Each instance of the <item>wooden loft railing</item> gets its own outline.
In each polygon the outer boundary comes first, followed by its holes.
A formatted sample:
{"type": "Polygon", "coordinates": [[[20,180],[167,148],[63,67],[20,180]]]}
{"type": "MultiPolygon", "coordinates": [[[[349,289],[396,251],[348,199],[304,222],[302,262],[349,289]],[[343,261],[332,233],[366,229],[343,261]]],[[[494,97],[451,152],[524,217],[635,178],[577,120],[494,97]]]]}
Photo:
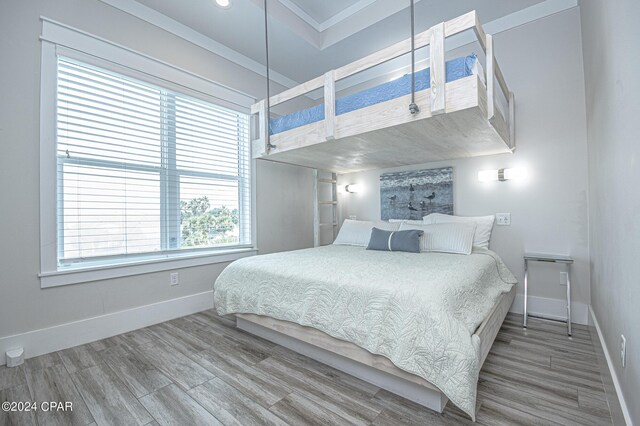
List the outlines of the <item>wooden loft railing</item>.
{"type": "Polygon", "coordinates": [[[512,150],[515,149],[515,107],[514,94],[508,88],[501,70],[495,58],[493,39],[492,35],[488,34],[484,36],[486,41],[484,45],[481,43],[486,55],[487,67],[486,71],[487,93],[487,118],[494,126],[498,125],[495,121],[495,88],[494,77],[497,81],[499,87],[508,103],[508,111],[504,112],[508,114],[508,131],[509,139],[507,143],[512,150]]]}
{"type": "MultiPolygon", "coordinates": [[[[514,148],[514,98],[507,85],[501,70],[495,58],[492,36],[485,33],[475,10],[451,20],[437,24],[425,31],[415,36],[415,49],[430,46],[430,72],[431,80],[430,89],[431,115],[443,114],[446,109],[446,90],[445,39],[466,31],[472,29],[487,59],[486,79],[487,85],[487,118],[492,124],[495,114],[495,81],[509,103],[509,129],[505,129],[510,139],[507,143],[510,147],[514,148]]],[[[336,99],[335,82],[397,58],[411,52],[411,40],[407,39],[339,68],[275,95],[269,98],[269,107],[275,106],[318,89],[324,88],[325,132],[326,141],[333,139],[335,134],[335,103],[336,99]]],[[[251,114],[258,114],[258,137],[254,146],[254,156],[261,155],[266,151],[268,125],[267,102],[263,100],[251,106],[251,114]]]]}

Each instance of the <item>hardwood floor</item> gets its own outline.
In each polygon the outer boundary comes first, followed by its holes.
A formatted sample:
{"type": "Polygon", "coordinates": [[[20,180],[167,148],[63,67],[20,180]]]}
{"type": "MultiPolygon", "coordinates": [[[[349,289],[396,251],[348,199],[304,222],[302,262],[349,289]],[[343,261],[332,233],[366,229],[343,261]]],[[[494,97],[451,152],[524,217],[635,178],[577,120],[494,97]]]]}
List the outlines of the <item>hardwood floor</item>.
{"type": "MultiPolygon", "coordinates": [[[[12,413],[0,412],[0,425],[116,425],[218,425],[323,425],[332,424],[379,425],[448,425],[473,424],[464,414],[449,402],[443,414],[436,413],[346,374],[236,329],[232,320],[218,316],[211,310],[121,335],[28,360],[19,368],[0,367],[0,401],[73,401],[73,411],[12,413]]],[[[566,337],[564,324],[532,319],[526,332],[521,329],[521,317],[510,314],[504,323],[481,371],[478,387],[477,423],[483,425],[529,424],[534,425],[608,425],[611,420],[596,356],[588,328],[575,325],[573,338],[566,337]]]]}

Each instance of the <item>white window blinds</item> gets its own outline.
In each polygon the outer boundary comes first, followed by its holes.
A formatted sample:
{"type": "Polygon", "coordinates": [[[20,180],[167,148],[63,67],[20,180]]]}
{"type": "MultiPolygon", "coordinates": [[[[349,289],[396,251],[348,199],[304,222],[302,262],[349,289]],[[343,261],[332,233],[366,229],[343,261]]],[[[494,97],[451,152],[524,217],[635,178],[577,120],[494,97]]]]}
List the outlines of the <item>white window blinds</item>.
{"type": "Polygon", "coordinates": [[[122,262],[126,258],[225,247],[245,247],[251,245],[251,210],[249,132],[248,115],[105,70],[60,57],[58,61],[57,106],[57,189],[58,263],[62,266],[88,261],[122,262]]]}

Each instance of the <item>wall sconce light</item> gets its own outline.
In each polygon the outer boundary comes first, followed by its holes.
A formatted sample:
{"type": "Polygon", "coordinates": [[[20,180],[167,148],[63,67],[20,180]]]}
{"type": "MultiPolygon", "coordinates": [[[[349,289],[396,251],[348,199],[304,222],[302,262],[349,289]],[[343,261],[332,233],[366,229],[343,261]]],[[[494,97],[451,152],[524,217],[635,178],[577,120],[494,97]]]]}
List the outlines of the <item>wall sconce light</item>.
{"type": "Polygon", "coordinates": [[[360,191],[361,189],[361,185],[359,184],[349,184],[344,186],[344,188],[347,193],[356,193],[360,191]]]}
{"type": "Polygon", "coordinates": [[[511,168],[506,169],[490,170],[486,170],[478,172],[478,179],[480,182],[499,181],[504,181],[512,179],[516,179],[520,177],[521,173],[519,169],[511,168]]]}

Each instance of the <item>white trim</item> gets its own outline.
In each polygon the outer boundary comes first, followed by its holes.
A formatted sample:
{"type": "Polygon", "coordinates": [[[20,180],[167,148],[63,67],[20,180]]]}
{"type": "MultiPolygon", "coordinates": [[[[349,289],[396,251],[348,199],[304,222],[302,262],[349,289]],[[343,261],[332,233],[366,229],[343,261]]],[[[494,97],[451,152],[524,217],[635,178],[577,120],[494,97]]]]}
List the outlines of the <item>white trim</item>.
{"type": "Polygon", "coordinates": [[[41,288],[46,288],[102,280],[143,274],[212,264],[231,262],[242,258],[256,255],[258,250],[253,248],[223,251],[218,253],[209,252],[205,254],[193,253],[179,257],[161,257],[142,260],[134,262],[74,269],[45,271],[39,274],[41,282],[41,288]]]}
{"type": "Polygon", "coordinates": [[[102,339],[205,310],[213,308],[213,290],[168,300],[72,322],[10,336],[0,338],[0,366],[6,364],[5,352],[13,349],[22,347],[25,351],[25,358],[30,358],[102,339]]]}
{"type": "MultiPolygon", "coordinates": [[[[485,33],[495,35],[537,21],[573,8],[578,7],[578,0],[547,0],[542,2],[486,23],[482,25],[485,33]]],[[[468,31],[453,36],[446,39],[446,50],[449,51],[472,43],[477,42],[477,36],[468,31]]]]}
{"type": "MultiPolygon", "coordinates": [[[[99,0],[104,3],[131,15],[181,38],[193,44],[211,52],[243,67],[263,77],[266,77],[266,70],[264,65],[232,49],[173,19],[153,9],[133,0],[99,0]]],[[[275,82],[288,88],[298,85],[299,83],[273,70],[270,70],[270,78],[275,82]]]]}
{"type": "MultiPolygon", "coordinates": [[[[548,0],[543,2],[487,23],[482,26],[487,34],[495,35],[536,21],[556,14],[577,7],[577,0],[548,0]]],[[[351,87],[379,78],[390,76],[398,76],[393,78],[398,78],[411,71],[409,65],[389,70],[389,66],[382,65],[374,67],[350,77],[349,78],[351,87]]],[[[473,43],[477,43],[477,39],[476,35],[470,32],[464,32],[454,36],[448,37],[445,44],[447,52],[473,43]]],[[[420,70],[429,66],[429,58],[416,61],[416,69],[420,70]]],[[[321,95],[314,96],[308,93],[315,100],[321,98],[321,95]]]]}
{"type": "Polygon", "coordinates": [[[250,161],[251,173],[250,177],[251,181],[251,222],[252,226],[251,233],[251,240],[253,243],[255,249],[258,250],[259,244],[257,226],[257,161],[251,154],[251,145],[250,147],[249,154],[251,159],[250,161]]]}
{"type": "Polygon", "coordinates": [[[547,0],[521,10],[512,13],[503,17],[496,19],[482,26],[488,34],[496,34],[513,29],[519,26],[527,24],[573,8],[578,7],[578,0],[547,0]]]}
{"type": "Polygon", "coordinates": [[[608,368],[609,369],[614,386],[621,408],[625,421],[627,425],[633,425],[628,407],[625,400],[615,369],[614,369],[610,354],[600,327],[592,307],[589,306],[590,317],[596,330],[599,339],[604,353],[608,368]]]}
{"type": "MultiPolygon", "coordinates": [[[[319,31],[321,32],[326,30],[332,27],[359,12],[368,6],[376,2],[378,0],[360,0],[360,1],[346,8],[332,17],[323,22],[319,26],[319,31]]],[[[421,0],[417,0],[416,3],[420,1],[421,0]]]]}
{"type": "MultiPolygon", "coordinates": [[[[169,17],[134,0],[100,0],[100,1],[164,30],[239,65],[264,77],[266,73],[263,65],[169,17]]],[[[548,0],[486,23],[483,27],[488,34],[497,34],[540,19],[577,7],[577,0],[548,0]]],[[[332,26],[352,16],[374,2],[370,0],[362,0],[324,22],[332,26]]],[[[447,51],[476,41],[474,34],[461,34],[448,38],[446,43],[447,51]]],[[[354,85],[388,74],[380,67],[376,67],[369,73],[359,73],[353,81],[354,85]]],[[[320,33],[330,27],[320,29],[320,25],[310,17],[312,24],[294,10],[298,6],[290,7],[290,0],[277,0],[280,4],[320,33]]],[[[271,70],[271,76],[273,81],[289,89],[300,84],[296,81],[275,71],[271,70]]],[[[339,39],[316,47],[321,50],[337,43],[345,38],[354,34],[352,31],[339,39]]],[[[314,95],[308,92],[307,96],[315,100],[319,99],[322,95],[314,95]]],[[[376,17],[366,27],[380,21],[376,17]]],[[[288,22],[294,32],[296,27],[288,22]]]]}
{"type": "MultiPolygon", "coordinates": [[[[487,34],[495,35],[533,22],[579,6],[576,0],[547,0],[540,3],[483,24],[483,28],[487,34]]],[[[446,39],[446,50],[449,51],[477,41],[476,35],[469,32],[464,32],[446,39]]]]}
{"type": "MultiPolygon", "coordinates": [[[[160,80],[178,85],[223,101],[227,105],[221,105],[237,110],[239,107],[248,113],[248,108],[255,102],[255,98],[238,90],[226,86],[190,71],[87,32],[45,17],[40,17],[42,24],[42,33],[40,38],[45,46],[46,42],[54,44],[56,48],[54,55],[59,53],[68,57],[90,63],[97,62],[93,65],[107,68],[117,72],[126,73],[123,69],[127,69],[135,73],[134,77],[144,79],[141,75],[145,75],[155,81],[160,80]],[[117,69],[109,68],[109,63],[117,65],[117,69]]],[[[49,71],[42,68],[43,73],[49,71]]]]}
{"type": "Polygon", "coordinates": [[[40,271],[57,270],[57,219],[56,215],[57,177],[56,142],[55,128],[56,129],[57,65],[56,46],[43,40],[41,55],[40,115],[40,135],[39,178],[40,220],[39,224],[40,238],[40,271]],[[44,99],[51,100],[44,103],[44,99]]]}
{"type": "Polygon", "coordinates": [[[291,1],[289,0],[278,0],[281,4],[292,12],[318,32],[321,32],[321,24],[300,7],[291,1]]]}
{"type": "MultiPolygon", "coordinates": [[[[528,295],[528,312],[530,316],[538,317],[561,321],[566,321],[566,299],[554,299],[528,295]]],[[[572,319],[573,323],[584,325],[588,325],[588,305],[584,303],[572,301],[571,305],[572,319]]],[[[523,314],[523,294],[517,294],[509,312],[523,314]]]]}
{"type": "MultiPolygon", "coordinates": [[[[487,23],[483,25],[486,33],[495,35],[565,11],[577,7],[577,0],[546,0],[546,1],[487,23]]],[[[350,77],[349,76],[350,87],[354,87],[360,84],[367,83],[379,78],[393,76],[393,78],[398,78],[409,72],[411,66],[406,66],[398,68],[390,69],[394,62],[392,61],[387,65],[385,64],[374,67],[350,77]]],[[[446,51],[450,51],[477,42],[476,36],[470,32],[464,32],[446,39],[446,51]]],[[[429,58],[420,60],[416,64],[417,69],[419,70],[428,66],[429,58]]],[[[318,93],[310,92],[305,95],[314,100],[318,100],[322,97],[322,93],[318,93]]]]}
{"type": "Polygon", "coordinates": [[[377,0],[361,0],[335,14],[335,15],[320,23],[300,7],[290,0],[278,0],[280,3],[312,27],[318,32],[322,32],[332,27],[359,12],[363,9],[372,4],[377,0]]]}
{"type": "MultiPolygon", "coordinates": [[[[45,288],[120,277],[173,269],[228,262],[258,253],[254,242],[252,247],[244,247],[146,257],[116,265],[96,265],[75,269],[60,269],[57,263],[56,187],[57,177],[55,122],[57,75],[57,55],[62,54],[98,66],[146,80],[162,80],[161,86],[177,86],[179,91],[238,111],[249,112],[249,106],[256,100],[245,94],[212,81],[194,73],[75,28],[41,17],[42,28],[40,111],[40,268],[41,288],[45,288]]],[[[255,202],[252,206],[252,237],[256,235],[255,202]]],[[[255,174],[255,162],[251,161],[251,180],[255,174]]],[[[252,202],[255,198],[255,184],[252,188],[252,202]]]]}
{"type": "MultiPolygon", "coordinates": [[[[577,0],[547,0],[542,2],[499,18],[483,26],[486,32],[490,34],[496,34],[578,6],[577,0]]],[[[302,9],[290,0],[277,0],[285,7],[309,25],[320,34],[330,29],[345,20],[360,12],[368,6],[374,4],[376,0],[362,0],[350,6],[320,24],[302,9]]],[[[363,27],[354,27],[329,43],[323,42],[322,46],[318,46],[321,50],[331,46],[349,37],[362,29],[375,24],[382,19],[387,19],[389,10],[381,9],[376,13],[371,13],[367,17],[367,24],[363,27]],[[380,12],[386,12],[386,16],[380,16],[380,12]]],[[[472,42],[472,35],[467,35],[465,44],[472,42]]],[[[392,11],[395,13],[408,7],[404,6],[392,11]]],[[[447,50],[453,49],[447,46],[447,50]]]]}

